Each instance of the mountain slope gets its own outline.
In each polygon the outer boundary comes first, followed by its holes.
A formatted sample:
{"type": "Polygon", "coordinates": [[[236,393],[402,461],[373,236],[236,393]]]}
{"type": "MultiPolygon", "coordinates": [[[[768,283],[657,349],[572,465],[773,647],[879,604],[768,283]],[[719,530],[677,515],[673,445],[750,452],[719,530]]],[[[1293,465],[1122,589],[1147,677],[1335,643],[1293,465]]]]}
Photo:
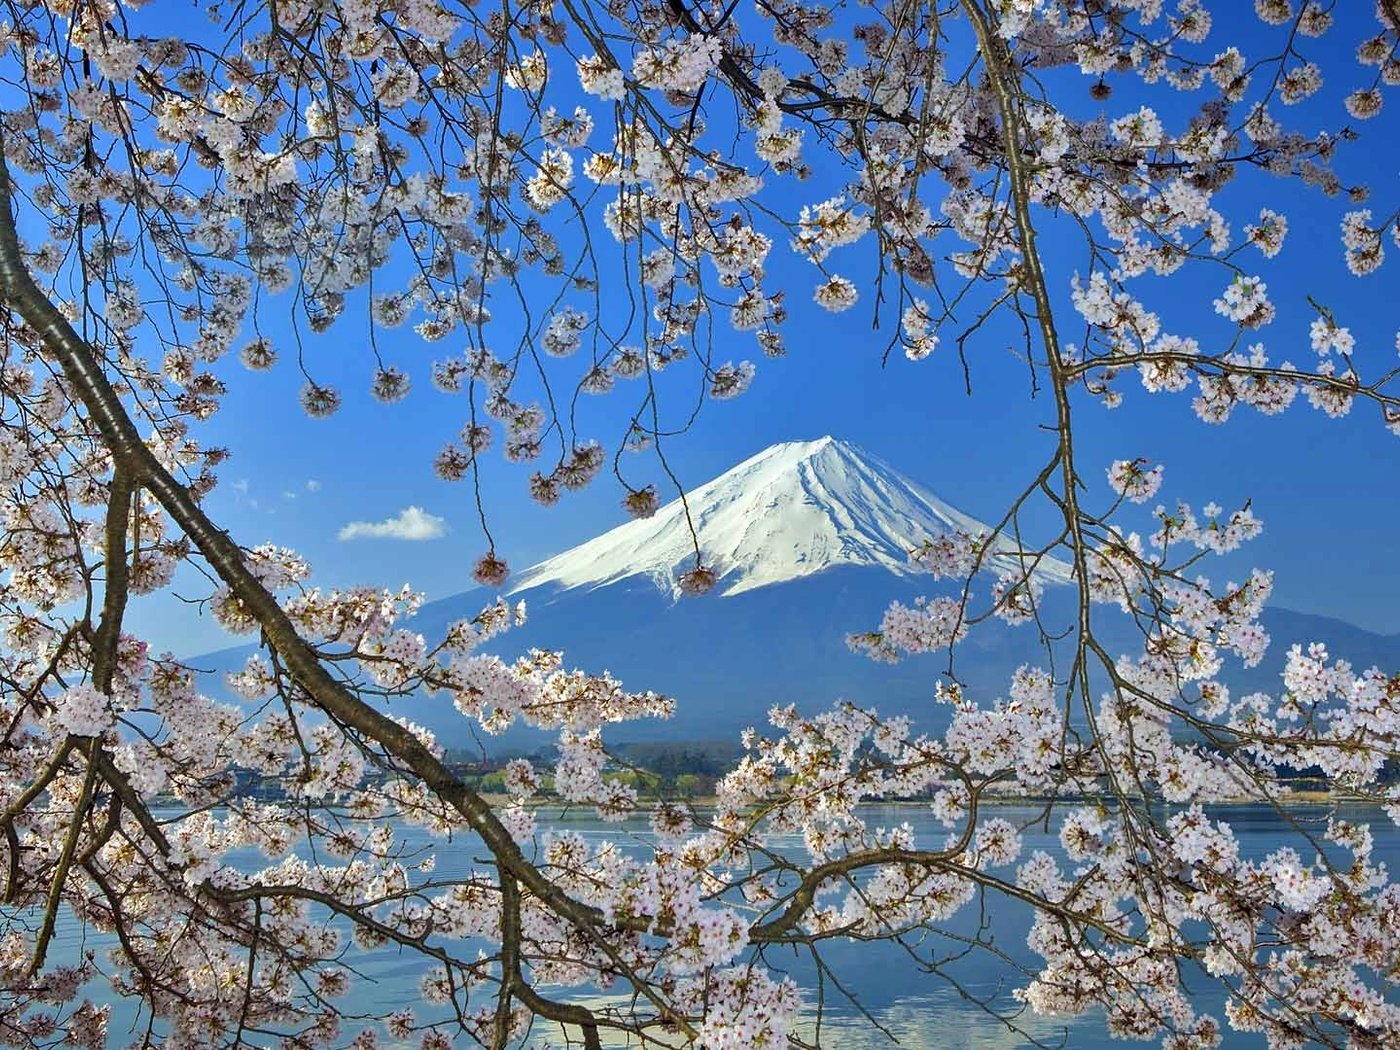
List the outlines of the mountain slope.
{"type": "MultiPolygon", "coordinates": [[[[791,703],[812,714],[843,700],[877,708],[885,715],[909,715],[921,729],[938,730],[949,710],[934,701],[935,687],[950,665],[947,652],[913,656],[891,666],[850,651],[845,636],[877,626],[888,603],[940,592],[932,580],[895,577],[880,567],[850,565],[725,597],[709,594],[674,602],[641,577],[594,590],[532,591],[521,594],[529,609],[529,622],[493,643],[494,651],[511,658],[535,647],[564,650],[565,664],[595,671],[609,670],[629,688],[655,690],[677,699],[676,715],[667,723],[639,722],[610,729],[609,740],[695,740],[728,737],[751,725],[765,726],[769,706],[791,703]]],[[[1261,621],[1274,639],[1262,664],[1249,670],[1230,660],[1221,678],[1237,696],[1259,691],[1278,694],[1288,646],[1297,641],[1323,641],[1333,655],[1362,667],[1400,668],[1400,636],[1375,634],[1335,619],[1267,607],[1261,621]]],[[[1048,655],[1032,628],[992,620],[978,626],[957,646],[953,672],[972,694],[984,700],[1005,695],[1013,673],[1023,663],[1049,668],[1048,655]]],[[[429,637],[439,636],[451,621],[473,614],[488,598],[484,591],[471,591],[423,606],[412,626],[429,637]]],[[[1114,654],[1140,651],[1142,639],[1135,625],[1111,606],[1095,606],[1095,635],[1114,654]]],[[[1048,627],[1067,631],[1077,615],[1077,595],[1070,587],[1046,590],[1041,607],[1048,627]]],[[[446,733],[430,709],[420,708],[409,716],[446,733]]],[[[1056,645],[1056,666],[1062,675],[1068,664],[1067,640],[1056,645]]],[[[518,746],[525,738],[511,733],[503,743],[518,746]]],[[[447,706],[447,726],[460,717],[447,706]]]]}
{"type": "MultiPolygon", "coordinates": [[[[699,540],[703,563],[718,575],[717,593],[726,597],[844,566],[875,566],[897,575],[914,576],[920,571],[909,562],[909,552],[939,535],[958,530],[975,534],[990,530],[859,448],[828,436],[813,441],[784,443],[772,446],[661,509],[650,519],[630,522],[526,570],[512,583],[511,594],[546,588],[565,590],[602,588],[635,577],[650,579],[662,592],[677,597],[676,577],[695,565],[695,538],[699,540]]],[[[1016,545],[1002,536],[996,544],[991,568],[1008,568],[1017,565],[1016,545]]],[[[1043,582],[1063,582],[1069,579],[1069,566],[1047,558],[1035,570],[1043,582]]]]}

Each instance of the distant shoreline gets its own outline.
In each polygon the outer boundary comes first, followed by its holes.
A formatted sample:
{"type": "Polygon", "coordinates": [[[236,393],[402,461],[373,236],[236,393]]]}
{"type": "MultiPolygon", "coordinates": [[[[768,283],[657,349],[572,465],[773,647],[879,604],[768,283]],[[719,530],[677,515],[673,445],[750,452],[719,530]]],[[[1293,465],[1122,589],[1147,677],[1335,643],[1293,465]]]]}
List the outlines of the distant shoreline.
{"type": "MultiPolygon", "coordinates": [[[[1099,796],[1048,796],[989,794],[979,799],[979,806],[1080,805],[1119,801],[1111,793],[1099,796]]],[[[1278,799],[1280,804],[1318,806],[1335,803],[1382,804],[1373,800],[1355,796],[1345,792],[1309,789],[1292,792],[1278,799]]],[[[639,800],[637,813],[660,801],[704,810],[718,808],[718,798],[712,794],[687,798],[668,798],[644,797],[639,800]]],[[[534,810],[561,809],[592,809],[592,805],[556,799],[541,799],[525,803],[527,809],[534,810]]],[[[931,799],[865,800],[858,805],[904,808],[926,808],[933,804],[931,799]]],[[[1269,801],[1244,795],[1203,803],[1207,807],[1224,805],[1235,806],[1248,805],[1273,806],[1269,801]]],[[[510,796],[497,793],[483,793],[481,797],[494,807],[508,807],[513,801],[510,796]]],[[[1169,803],[1159,798],[1148,800],[1153,804],[1180,806],[1188,803],[1169,803]]]]}

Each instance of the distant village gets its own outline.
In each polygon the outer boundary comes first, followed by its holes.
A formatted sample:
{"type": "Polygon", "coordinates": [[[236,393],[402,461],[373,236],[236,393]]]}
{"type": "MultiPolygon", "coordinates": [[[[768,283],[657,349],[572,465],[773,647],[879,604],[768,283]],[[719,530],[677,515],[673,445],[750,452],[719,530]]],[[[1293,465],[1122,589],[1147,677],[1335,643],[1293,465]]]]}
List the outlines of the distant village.
{"type": "MultiPolygon", "coordinates": [[[[713,796],[718,780],[738,762],[741,752],[733,741],[694,741],[690,742],[653,742],[622,744],[613,747],[614,759],[605,770],[610,779],[618,779],[635,787],[642,798],[700,799],[713,796]]],[[[558,757],[551,745],[531,752],[509,751],[488,755],[481,751],[464,748],[449,748],[443,757],[447,766],[463,783],[484,795],[506,795],[503,771],[507,763],[516,758],[528,758],[542,773],[539,795],[546,800],[554,796],[552,777],[548,772],[558,757]]],[[[282,777],[264,775],[241,768],[229,797],[252,798],[264,801],[277,801],[286,797],[282,777]]]]}
{"type": "MultiPolygon", "coordinates": [[[[702,801],[713,797],[719,780],[738,762],[742,752],[732,741],[639,742],[614,745],[614,757],[605,771],[608,777],[636,787],[639,798],[702,801]]],[[[478,793],[489,796],[507,795],[503,769],[512,759],[527,758],[541,771],[540,800],[547,802],[555,796],[550,770],[558,757],[551,745],[528,752],[516,750],[491,754],[467,748],[450,748],[443,757],[453,774],[478,793]]],[[[229,796],[276,802],[286,797],[282,778],[240,769],[229,796]]],[[[1280,783],[1303,797],[1335,793],[1318,769],[1278,771],[1280,783]]],[[[1388,784],[1400,783],[1400,757],[1389,760],[1382,781],[1388,784]]],[[[932,790],[909,798],[908,802],[932,797],[932,790]]],[[[1012,790],[988,794],[1017,797],[1012,790]]]]}

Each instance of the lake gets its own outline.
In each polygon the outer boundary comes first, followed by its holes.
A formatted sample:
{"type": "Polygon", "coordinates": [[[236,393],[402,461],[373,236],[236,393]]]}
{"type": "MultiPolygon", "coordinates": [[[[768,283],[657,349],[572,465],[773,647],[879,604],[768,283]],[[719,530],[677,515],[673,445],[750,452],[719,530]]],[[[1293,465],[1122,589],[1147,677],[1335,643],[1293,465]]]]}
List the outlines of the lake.
{"type": "MultiPolygon", "coordinates": [[[[988,898],[985,904],[975,899],[918,947],[925,961],[959,955],[980,924],[1002,958],[980,951],[923,970],[896,945],[830,942],[821,955],[840,985],[827,982],[820,1034],[810,1022],[800,1034],[809,1042],[849,1050],[899,1046],[916,1050],[995,1050],[1054,1045],[1079,1050],[1105,1050],[1125,1044],[1109,1038],[1099,1015],[1071,1018],[1039,1017],[1025,1010],[1004,1021],[991,1013],[1016,1011],[1013,990],[1028,981],[1018,967],[1033,967],[1037,959],[1024,944],[1031,917],[1029,908],[1019,902],[988,898]]],[[[419,981],[427,968],[422,959],[394,948],[355,952],[351,961],[364,978],[351,994],[356,1013],[381,1014],[420,1003],[419,981]]],[[[1400,830],[1376,807],[1347,804],[1292,806],[1288,817],[1321,836],[1330,812],[1352,822],[1369,822],[1375,837],[1375,857],[1393,871],[1400,867],[1400,830]]],[[[1298,842],[1297,833],[1281,815],[1259,805],[1210,806],[1211,816],[1233,825],[1244,856],[1260,857],[1285,842],[1298,842]]],[[[611,839],[644,851],[650,834],[644,815],[621,824],[608,824],[581,810],[538,809],[539,829],[566,828],[591,840],[611,839]]],[[[912,823],[921,841],[938,842],[947,833],[921,804],[862,807],[861,815],[872,827],[912,823]]],[[[435,881],[484,866],[484,850],[470,837],[438,847],[435,881]]],[[[790,973],[803,988],[806,1002],[815,1002],[815,972],[804,951],[784,946],[764,954],[769,968],[790,973]]],[[[52,959],[75,958],[81,947],[109,947],[108,939],[82,934],[70,921],[61,925],[52,959]]],[[[122,1046],[128,1042],[133,1013],[107,989],[93,986],[88,995],[114,1005],[109,1045],[122,1046]]],[[[1024,857],[1037,848],[1062,857],[1055,823],[1048,830],[1043,823],[1023,829],[1024,857]]],[[[1221,991],[1206,978],[1193,981],[1198,1009],[1223,1019],[1221,991]]],[[[1043,806],[998,803],[991,814],[1019,825],[1043,817],[1043,806]]],[[[1226,1031],[1224,1045],[1231,1050],[1264,1050],[1263,1037],[1226,1031]]],[[[564,1046],[557,1032],[542,1028],[527,1046],[564,1046]]],[[[410,828],[405,837],[427,844],[427,835],[410,828]]],[[[247,858],[256,867],[268,862],[247,858]]]]}

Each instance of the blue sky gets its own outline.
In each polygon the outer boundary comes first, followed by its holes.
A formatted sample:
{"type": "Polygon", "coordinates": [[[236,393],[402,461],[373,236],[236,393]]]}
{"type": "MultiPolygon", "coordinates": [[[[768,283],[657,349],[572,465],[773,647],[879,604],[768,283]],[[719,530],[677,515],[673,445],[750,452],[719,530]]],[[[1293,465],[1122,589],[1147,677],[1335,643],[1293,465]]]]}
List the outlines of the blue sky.
{"type": "MultiPolygon", "coordinates": [[[[220,366],[231,387],[223,408],[199,435],[234,451],[207,506],[244,545],[270,541],[294,547],[311,558],[321,585],[409,583],[436,599],[468,588],[472,561],[485,549],[468,483],[443,483],[432,474],[432,456],[465,422],[466,403],[431,388],[429,362],[461,349],[456,340],[424,345],[408,326],[378,335],[381,351],[416,381],[407,401],[385,407],[367,393],[373,359],[348,314],[327,336],[308,338],[311,372],[342,390],[344,406],[328,420],[309,420],[296,402],[301,376],[284,364],[268,374],[245,374],[232,359],[220,366]],[[443,535],[434,539],[338,538],[345,525],[394,518],[411,506],[443,521],[443,535]]],[[[1046,394],[1030,399],[1025,368],[1010,351],[1019,335],[1008,327],[988,326],[968,346],[973,392],[969,398],[950,336],[929,360],[879,359],[898,315],[887,309],[873,332],[870,294],[843,316],[828,315],[809,300],[819,274],[807,264],[780,260],[786,249],[777,244],[770,269],[789,290],[786,359],[763,360],[749,335],[716,328],[715,361],[752,359],[759,375],[744,398],[707,405],[693,430],[665,446],[671,465],[687,487],[701,483],[772,443],[830,433],[861,445],[978,518],[995,520],[1050,453],[1053,406],[1046,394]]],[[[1243,408],[1223,427],[1200,424],[1190,409],[1190,395],[1148,395],[1130,378],[1123,407],[1112,412],[1083,397],[1076,404],[1080,467],[1104,500],[1103,470],[1112,459],[1143,456],[1167,466],[1161,500],[1237,505],[1250,498],[1266,532],[1248,548],[1247,562],[1276,570],[1276,604],[1346,619],[1371,629],[1400,633],[1400,546],[1395,539],[1400,507],[1400,438],[1385,431],[1372,407],[1360,403],[1346,420],[1330,420],[1299,399],[1283,417],[1267,418],[1243,408]]],[[[1364,280],[1347,274],[1337,230],[1348,203],[1253,173],[1222,194],[1236,232],[1265,205],[1287,214],[1291,228],[1283,254],[1272,262],[1248,253],[1242,263],[1265,277],[1279,316],[1259,334],[1273,357],[1310,365],[1308,295],[1332,308],[1357,336],[1356,361],[1367,377],[1397,365],[1397,260],[1364,280]]],[[[525,486],[533,465],[511,465],[494,452],[485,457],[481,483],[498,550],[517,570],[624,521],[618,485],[608,474],[549,509],[531,502],[525,486]]],[[[1232,330],[1210,307],[1225,277],[1214,268],[1138,285],[1148,306],[1162,313],[1165,329],[1223,343],[1232,330]]],[[[1338,168],[1345,181],[1370,183],[1377,214],[1387,213],[1400,158],[1392,111],[1361,127],[1362,141],[1344,146],[1338,168]]],[[[230,644],[207,617],[192,619],[189,607],[165,598],[138,601],[133,618],[159,647],[189,654],[230,644]]],[[[1342,27],[1325,47],[1341,60],[1325,90],[1308,104],[1278,113],[1306,130],[1345,122],[1339,99],[1361,79],[1347,57],[1361,30],[1342,27]]],[[[1072,239],[1048,220],[1043,243],[1067,341],[1075,340],[1067,281],[1083,263],[1072,239]]],[[[639,395],[620,386],[621,393],[583,401],[579,434],[614,442],[639,395]]],[[[820,201],[840,186],[847,174],[828,168],[800,188],[803,200],[820,201]]],[[[857,251],[831,265],[868,289],[871,260],[857,251]]],[[[666,487],[655,462],[630,456],[629,480],[666,487]]],[[[1129,107],[1115,96],[1103,111],[1114,117],[1129,107]]],[[[200,594],[200,581],[190,577],[177,591],[200,594]]],[[[564,368],[573,377],[583,365],[576,358],[564,368]]],[[[1079,112],[1094,112],[1085,92],[1079,112]]],[[[937,252],[959,248],[950,238],[937,252]]]]}

